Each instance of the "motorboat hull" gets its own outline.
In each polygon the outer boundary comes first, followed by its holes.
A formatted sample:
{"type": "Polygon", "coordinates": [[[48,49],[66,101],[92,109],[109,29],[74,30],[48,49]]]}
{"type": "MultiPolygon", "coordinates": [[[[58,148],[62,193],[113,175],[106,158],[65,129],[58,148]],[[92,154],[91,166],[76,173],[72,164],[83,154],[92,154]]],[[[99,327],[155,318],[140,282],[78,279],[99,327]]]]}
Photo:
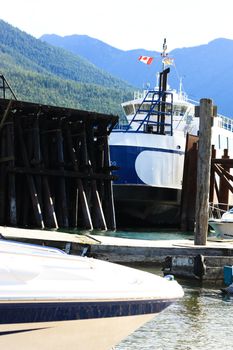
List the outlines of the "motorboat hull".
{"type": "Polygon", "coordinates": [[[167,279],[142,271],[90,258],[68,255],[54,248],[47,248],[7,241],[0,239],[0,259],[0,348],[11,350],[68,350],[109,350],[137,328],[152,318],[158,313],[183,296],[183,291],[176,281],[167,279]]]}
{"type": "Polygon", "coordinates": [[[114,344],[118,343],[128,335],[141,326],[152,319],[155,315],[152,314],[148,315],[140,315],[128,317],[120,317],[93,319],[83,320],[37,323],[2,325],[0,327],[0,346],[2,349],[15,350],[52,350],[50,349],[62,350],[66,349],[73,350],[110,350],[114,344]]]}
{"type": "Polygon", "coordinates": [[[141,301],[106,303],[81,303],[72,302],[38,303],[33,303],[29,302],[8,304],[0,304],[1,321],[0,330],[0,348],[12,349],[35,350],[67,349],[72,350],[109,350],[113,345],[118,343],[136,329],[153,318],[159,312],[170,304],[170,302],[154,301],[146,301],[141,301]],[[83,316],[83,320],[78,318],[83,316]]]}

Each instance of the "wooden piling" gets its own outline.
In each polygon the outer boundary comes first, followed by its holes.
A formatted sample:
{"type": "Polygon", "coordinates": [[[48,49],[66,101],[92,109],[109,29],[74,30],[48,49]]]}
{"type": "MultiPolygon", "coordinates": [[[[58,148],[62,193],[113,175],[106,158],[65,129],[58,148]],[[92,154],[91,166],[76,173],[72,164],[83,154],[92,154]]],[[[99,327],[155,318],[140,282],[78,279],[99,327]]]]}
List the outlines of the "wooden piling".
{"type": "MultiPolygon", "coordinates": [[[[226,182],[224,177],[222,176],[220,177],[219,190],[219,204],[220,202],[219,208],[224,211],[226,211],[228,210],[228,206],[229,194],[229,190],[226,182]]],[[[222,157],[222,159],[229,159],[228,150],[226,149],[224,149],[224,153],[222,157]]],[[[226,164],[222,164],[222,167],[225,172],[229,172],[230,171],[230,167],[226,164]]]]}
{"type": "MultiPolygon", "coordinates": [[[[80,210],[82,211],[82,215],[84,223],[86,229],[92,230],[93,226],[92,222],[89,208],[85,191],[84,190],[83,183],[79,178],[75,181],[74,194],[75,196],[72,217],[72,222],[75,228],[78,224],[78,203],[80,200],[80,210]]],[[[67,149],[69,153],[69,157],[70,157],[73,169],[77,172],[79,171],[79,164],[81,160],[82,156],[81,152],[75,147],[72,140],[72,136],[70,127],[67,123],[65,126],[65,130],[67,141],[67,149]],[[77,160],[79,156],[79,161],[77,160]]],[[[82,129],[79,140],[85,141],[87,140],[83,137],[84,133],[84,129],[82,129]]],[[[85,165],[87,162],[87,156],[86,147],[85,145],[84,150],[85,165]]]]}
{"type": "Polygon", "coordinates": [[[199,130],[198,158],[197,171],[197,192],[196,196],[195,233],[195,245],[206,245],[207,239],[208,229],[209,207],[209,192],[210,180],[211,158],[211,134],[212,120],[214,113],[214,109],[213,104],[211,99],[200,99],[199,115],[200,119],[199,130]]]}
{"type": "MultiPolygon", "coordinates": [[[[214,168],[215,167],[211,166],[210,183],[209,201],[211,203],[215,202],[214,201],[214,196],[215,180],[215,175],[214,168]]],[[[215,145],[212,145],[211,156],[212,160],[214,158],[216,158],[216,150],[214,146],[215,145]]]]}
{"type": "MultiPolygon", "coordinates": [[[[9,224],[13,225],[13,226],[17,224],[17,218],[16,197],[16,192],[15,175],[13,174],[9,174],[8,181],[9,181],[8,186],[8,191],[9,209],[8,220],[9,224]]],[[[7,151],[9,159],[8,165],[12,167],[13,165],[14,167],[14,126],[12,122],[6,124],[7,135],[7,151]]]]}
{"type": "MultiPolygon", "coordinates": [[[[39,197],[36,189],[35,182],[35,181],[32,175],[28,173],[26,173],[27,184],[28,186],[31,199],[32,203],[33,212],[37,226],[43,229],[45,227],[44,224],[43,215],[41,209],[41,205],[39,201],[39,197]]],[[[26,146],[25,141],[23,134],[23,130],[19,119],[16,120],[16,125],[18,132],[19,143],[20,149],[20,153],[22,157],[22,162],[26,169],[30,169],[30,164],[28,155],[28,151],[26,146]]]]}
{"type": "Polygon", "coordinates": [[[197,148],[198,136],[189,134],[187,134],[186,141],[186,145],[184,165],[183,178],[182,185],[181,208],[181,231],[194,231],[195,208],[196,188],[197,166],[197,148]],[[190,201],[190,199],[191,198],[194,200],[190,201]]]}

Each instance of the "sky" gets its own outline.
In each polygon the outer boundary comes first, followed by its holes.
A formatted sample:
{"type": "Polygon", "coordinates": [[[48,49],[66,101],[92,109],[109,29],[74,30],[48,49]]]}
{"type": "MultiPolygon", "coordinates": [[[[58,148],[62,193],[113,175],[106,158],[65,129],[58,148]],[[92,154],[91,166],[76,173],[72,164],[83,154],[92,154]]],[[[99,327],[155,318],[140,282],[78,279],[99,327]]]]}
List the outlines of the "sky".
{"type": "Polygon", "coordinates": [[[233,31],[232,16],[233,4],[232,0],[143,0],[19,0],[1,0],[0,20],[1,19],[33,36],[38,38],[44,34],[56,34],[62,36],[77,34],[84,34],[102,41],[116,48],[124,50],[139,49],[141,48],[154,51],[161,51],[163,39],[167,38],[168,52],[176,48],[190,47],[205,44],[212,40],[219,38],[233,39],[233,31]]]}

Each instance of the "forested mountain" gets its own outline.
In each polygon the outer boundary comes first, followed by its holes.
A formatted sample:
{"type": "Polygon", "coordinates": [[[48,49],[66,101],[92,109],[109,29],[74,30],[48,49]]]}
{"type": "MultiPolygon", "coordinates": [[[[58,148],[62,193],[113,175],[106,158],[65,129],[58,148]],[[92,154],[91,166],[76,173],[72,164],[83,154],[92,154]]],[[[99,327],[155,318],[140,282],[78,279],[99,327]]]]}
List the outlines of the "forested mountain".
{"type": "MultiPolygon", "coordinates": [[[[156,72],[161,71],[161,55],[157,52],[147,51],[142,49],[126,51],[119,50],[100,41],[86,36],[74,35],[62,38],[56,35],[45,35],[39,40],[0,20],[0,73],[5,76],[19,99],[41,103],[84,109],[106,113],[121,114],[120,103],[132,97],[134,87],[142,88],[144,84],[149,82],[151,86],[155,86],[156,72]],[[154,56],[154,63],[148,67],[137,60],[140,55],[154,56]]],[[[174,58],[175,66],[171,66],[171,73],[169,77],[169,83],[174,89],[179,87],[179,77],[182,77],[184,88],[190,98],[197,100],[204,97],[212,98],[218,107],[218,111],[229,116],[233,116],[232,98],[233,92],[232,84],[233,78],[233,41],[226,39],[216,39],[208,44],[190,48],[177,49],[170,52],[170,56],[174,58]]]]}
{"type": "MultiPolygon", "coordinates": [[[[217,39],[207,44],[195,47],[176,49],[170,52],[169,55],[174,58],[175,66],[171,67],[171,73],[169,77],[169,83],[174,88],[179,88],[179,78],[182,78],[184,88],[189,97],[195,100],[205,97],[213,99],[218,108],[219,112],[233,117],[232,94],[233,96],[233,59],[233,40],[223,39],[217,39]]],[[[156,72],[161,71],[161,58],[159,52],[148,51],[141,49],[136,50],[124,51],[114,48],[98,40],[82,35],[75,35],[62,37],[55,35],[44,35],[41,39],[53,45],[61,47],[85,58],[99,67],[137,87],[142,88],[144,84],[149,82],[151,86],[155,86],[156,72]],[[149,66],[142,64],[137,60],[140,55],[154,56],[153,64],[149,66]]]]}
{"type": "Polygon", "coordinates": [[[0,20],[0,73],[4,75],[19,99],[41,103],[84,109],[106,113],[116,114],[121,113],[120,104],[123,100],[130,98],[133,90],[130,84],[112,76],[108,73],[90,63],[87,60],[62,49],[54,47],[23,32],[0,20]]]}
{"type": "Polygon", "coordinates": [[[138,88],[142,88],[144,83],[149,82],[154,86],[156,77],[155,73],[162,68],[160,54],[152,51],[148,51],[141,49],[126,51],[120,50],[109,45],[99,40],[90,37],[86,35],[74,35],[62,37],[54,34],[48,35],[45,34],[40,38],[42,41],[64,49],[88,60],[98,67],[111,74],[130,83],[138,88]],[[153,65],[147,66],[138,61],[139,55],[156,56],[153,65]]]}

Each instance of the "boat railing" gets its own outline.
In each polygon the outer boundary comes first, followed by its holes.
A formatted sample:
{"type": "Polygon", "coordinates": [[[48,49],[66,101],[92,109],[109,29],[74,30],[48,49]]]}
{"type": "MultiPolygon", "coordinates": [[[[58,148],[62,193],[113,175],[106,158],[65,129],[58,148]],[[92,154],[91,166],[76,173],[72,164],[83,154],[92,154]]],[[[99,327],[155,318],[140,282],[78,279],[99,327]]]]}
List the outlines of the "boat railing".
{"type": "Polygon", "coordinates": [[[225,203],[210,203],[209,206],[209,218],[214,219],[221,219],[222,215],[232,207],[233,206],[225,203]]]}
{"type": "Polygon", "coordinates": [[[220,114],[218,114],[218,125],[219,127],[229,131],[233,132],[233,119],[232,119],[228,117],[226,117],[220,114]]]}
{"type": "Polygon", "coordinates": [[[114,126],[113,131],[115,132],[119,131],[120,132],[124,131],[128,129],[129,125],[127,122],[127,124],[119,122],[120,123],[118,123],[114,126]]]}
{"type": "MultiPolygon", "coordinates": [[[[229,117],[227,117],[219,113],[217,115],[218,119],[217,120],[217,126],[223,129],[233,132],[233,119],[229,117]]],[[[197,106],[198,104],[199,106],[199,102],[195,100],[189,99],[187,100],[197,106]]]]}
{"type": "Polygon", "coordinates": [[[141,99],[145,98],[146,94],[147,94],[148,90],[144,90],[142,91],[136,90],[138,91],[134,91],[134,100],[141,99]]]}
{"type": "Polygon", "coordinates": [[[144,132],[163,134],[167,134],[172,135],[173,133],[172,124],[173,126],[173,93],[166,91],[148,90],[134,115],[128,125],[128,127],[124,128],[125,131],[144,132]],[[147,110],[145,107],[147,104],[149,107],[147,110]]]}

